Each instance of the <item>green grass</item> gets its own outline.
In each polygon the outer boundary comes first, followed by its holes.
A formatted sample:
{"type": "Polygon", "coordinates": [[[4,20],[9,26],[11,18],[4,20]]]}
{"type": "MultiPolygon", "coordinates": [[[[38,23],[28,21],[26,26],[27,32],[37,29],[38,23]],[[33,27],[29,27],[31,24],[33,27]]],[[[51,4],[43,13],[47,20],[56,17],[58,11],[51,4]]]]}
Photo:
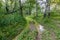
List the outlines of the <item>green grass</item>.
{"type": "Polygon", "coordinates": [[[53,39],[51,35],[52,33],[53,32],[55,36],[55,40],[60,40],[60,30],[59,32],[60,28],[60,26],[59,28],[57,24],[59,24],[60,22],[56,22],[59,21],[60,21],[60,17],[57,13],[53,14],[51,12],[51,16],[52,17],[48,18],[49,17],[43,18],[43,15],[40,15],[37,17],[32,18],[38,23],[44,26],[45,30],[45,32],[43,32],[42,36],[42,40],[52,40],[53,39]]]}
{"type": "Polygon", "coordinates": [[[33,21],[32,16],[27,16],[29,17],[26,17],[27,22],[27,26],[21,33],[17,39],[18,40],[35,40],[35,39],[37,35],[37,31],[36,30],[32,30],[31,32],[30,28],[29,24],[30,26],[29,22],[33,21]]]}
{"type": "Polygon", "coordinates": [[[37,32],[36,31],[32,31],[28,28],[24,30],[23,31],[19,36],[17,40],[35,40],[36,36],[37,36],[37,32]]]}
{"type": "Polygon", "coordinates": [[[12,14],[2,15],[0,17],[0,40],[12,40],[16,35],[20,34],[22,30],[26,27],[27,23],[26,19],[25,18],[20,16],[19,14],[15,13],[16,14],[12,14]]]}
{"type": "Polygon", "coordinates": [[[37,35],[37,31],[36,30],[32,31],[29,29],[29,22],[34,22],[36,24],[37,23],[43,25],[45,29],[45,32],[42,33],[42,40],[52,40],[53,39],[51,35],[52,35],[53,32],[55,36],[55,38],[56,40],[60,40],[60,29],[58,25],[56,25],[60,23],[60,22],[56,22],[59,21],[60,21],[60,16],[55,14],[52,14],[51,12],[51,16],[52,17],[48,18],[49,17],[43,18],[43,14],[39,14],[37,17],[32,15],[28,16],[24,17],[26,18],[20,16],[19,14],[15,13],[16,14],[11,14],[3,15],[3,13],[0,17],[0,40],[11,40],[19,34],[19,38],[18,36],[17,40],[35,40],[35,39],[37,35]]]}
{"type": "Polygon", "coordinates": [[[23,40],[25,38],[27,38],[25,37],[29,34],[30,30],[28,27],[26,28],[25,28],[21,34],[19,36],[17,40],[23,40]]]}
{"type": "Polygon", "coordinates": [[[43,25],[45,29],[45,32],[43,32],[43,34],[42,34],[42,40],[52,40],[55,39],[55,40],[60,40],[60,26],[57,25],[57,24],[60,24],[60,15],[58,15],[59,13],[55,13],[53,14],[51,13],[51,15],[49,19],[47,16],[46,18],[43,18],[43,14],[39,15],[37,17],[36,16],[30,17],[30,20],[31,20],[31,18],[32,18],[33,21],[37,22],[39,24],[43,25]],[[54,33],[54,36],[52,37],[51,35],[52,35],[52,33],[54,33]],[[59,21],[58,23],[57,21],[59,21]],[[54,36],[55,36],[55,37],[54,36]],[[54,37],[54,38],[53,37],[54,37]]]}

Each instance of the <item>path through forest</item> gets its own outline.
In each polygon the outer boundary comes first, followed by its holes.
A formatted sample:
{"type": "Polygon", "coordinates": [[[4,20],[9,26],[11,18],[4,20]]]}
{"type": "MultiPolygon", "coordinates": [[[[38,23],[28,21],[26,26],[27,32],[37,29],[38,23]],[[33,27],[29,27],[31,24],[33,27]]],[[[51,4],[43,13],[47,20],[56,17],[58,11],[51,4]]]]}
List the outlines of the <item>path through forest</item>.
{"type": "Polygon", "coordinates": [[[41,25],[37,25],[37,28],[33,22],[30,23],[30,28],[32,31],[37,29],[37,35],[35,40],[42,40],[42,33],[44,30],[43,26],[41,25]]]}
{"type": "MultiPolygon", "coordinates": [[[[30,30],[33,31],[37,29],[37,35],[35,39],[36,40],[42,40],[42,35],[44,35],[43,32],[45,32],[46,28],[45,30],[44,26],[40,25],[35,26],[35,23],[31,22],[30,21],[29,26],[30,30]]],[[[50,33],[49,35],[51,35],[50,38],[51,36],[51,40],[55,40],[55,36],[54,32],[53,32],[49,30],[47,30],[51,32],[50,33]]],[[[16,36],[13,40],[17,40],[20,34],[16,36]]],[[[46,38],[47,40],[47,37],[46,38]]]]}
{"type": "MultiPolygon", "coordinates": [[[[43,40],[41,38],[43,37],[41,36],[43,29],[44,31],[43,26],[40,25],[36,27],[34,23],[32,22],[31,21],[29,27],[31,31],[33,31],[37,29],[38,33],[35,40],[43,40]]],[[[13,40],[17,40],[20,34],[16,36],[13,40]]]]}

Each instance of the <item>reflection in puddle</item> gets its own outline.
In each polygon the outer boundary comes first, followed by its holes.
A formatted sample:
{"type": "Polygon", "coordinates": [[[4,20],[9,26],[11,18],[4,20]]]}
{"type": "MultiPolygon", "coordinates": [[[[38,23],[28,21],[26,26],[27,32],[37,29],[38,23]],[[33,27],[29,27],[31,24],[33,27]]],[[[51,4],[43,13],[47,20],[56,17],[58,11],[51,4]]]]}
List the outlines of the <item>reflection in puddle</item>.
{"type": "Polygon", "coordinates": [[[45,30],[44,27],[45,26],[39,25],[39,30],[42,32],[45,30]]]}

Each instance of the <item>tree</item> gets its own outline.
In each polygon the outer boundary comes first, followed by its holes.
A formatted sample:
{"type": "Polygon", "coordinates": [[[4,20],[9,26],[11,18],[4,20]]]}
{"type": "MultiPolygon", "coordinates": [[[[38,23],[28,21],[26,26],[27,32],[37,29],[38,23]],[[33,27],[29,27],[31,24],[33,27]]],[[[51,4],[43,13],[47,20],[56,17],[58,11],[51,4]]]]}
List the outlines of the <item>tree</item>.
{"type": "Polygon", "coordinates": [[[50,0],[46,0],[46,5],[45,6],[47,7],[45,8],[45,12],[44,12],[44,19],[47,16],[47,17],[50,17],[50,0]],[[48,16],[47,15],[48,15],[48,16]]]}
{"type": "Polygon", "coordinates": [[[48,17],[50,17],[50,0],[46,0],[47,4],[46,6],[48,17]]]}
{"type": "Polygon", "coordinates": [[[19,7],[21,16],[23,16],[23,12],[22,8],[23,8],[21,1],[22,0],[19,0],[20,9],[19,7]]]}
{"type": "Polygon", "coordinates": [[[31,15],[33,9],[36,2],[35,0],[28,0],[28,4],[29,8],[28,6],[29,11],[29,15],[31,15]]]}
{"type": "Polygon", "coordinates": [[[9,13],[8,2],[8,0],[6,0],[6,9],[7,13],[9,13]]]}

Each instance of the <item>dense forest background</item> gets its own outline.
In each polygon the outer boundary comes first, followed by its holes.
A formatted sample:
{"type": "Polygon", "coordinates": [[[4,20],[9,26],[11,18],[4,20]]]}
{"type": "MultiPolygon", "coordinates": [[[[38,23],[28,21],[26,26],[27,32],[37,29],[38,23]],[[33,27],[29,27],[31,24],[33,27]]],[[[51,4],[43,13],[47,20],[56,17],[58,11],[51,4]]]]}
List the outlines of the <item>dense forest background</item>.
{"type": "Polygon", "coordinates": [[[60,0],[0,0],[0,40],[60,40],[60,0]]]}

